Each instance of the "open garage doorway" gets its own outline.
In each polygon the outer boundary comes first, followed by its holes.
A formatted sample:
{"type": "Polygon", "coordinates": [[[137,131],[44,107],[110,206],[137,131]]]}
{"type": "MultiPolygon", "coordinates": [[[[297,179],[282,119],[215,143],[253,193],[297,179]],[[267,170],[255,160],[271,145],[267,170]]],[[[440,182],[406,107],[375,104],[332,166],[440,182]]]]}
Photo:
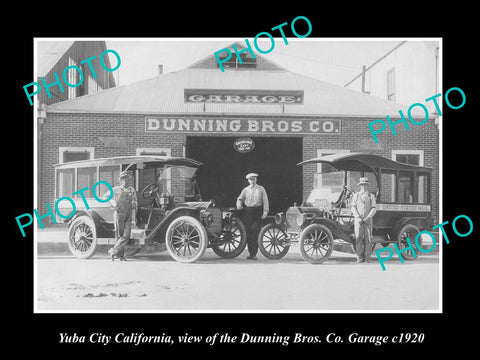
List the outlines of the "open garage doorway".
{"type": "Polygon", "coordinates": [[[258,184],[264,186],[268,194],[270,205],[270,214],[284,211],[295,202],[300,203],[302,199],[302,169],[297,164],[302,161],[302,138],[284,137],[280,138],[250,137],[254,142],[254,148],[249,152],[243,153],[236,150],[233,145],[237,137],[220,137],[188,136],[186,146],[186,156],[204,163],[197,173],[197,179],[204,200],[215,199],[217,206],[226,207],[235,207],[236,199],[242,189],[249,184],[244,176],[251,171],[259,174],[258,184]]]}

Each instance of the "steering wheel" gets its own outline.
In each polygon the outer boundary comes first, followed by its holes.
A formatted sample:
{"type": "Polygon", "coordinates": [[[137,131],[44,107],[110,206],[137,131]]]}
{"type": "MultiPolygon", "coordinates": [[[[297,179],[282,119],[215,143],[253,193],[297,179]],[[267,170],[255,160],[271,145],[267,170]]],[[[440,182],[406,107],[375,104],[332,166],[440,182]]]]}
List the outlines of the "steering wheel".
{"type": "Polygon", "coordinates": [[[159,190],[159,186],[155,183],[152,183],[148,185],[142,190],[142,197],[146,199],[150,198],[159,190]]]}
{"type": "Polygon", "coordinates": [[[344,184],[344,189],[341,197],[342,201],[347,201],[351,196],[354,192],[352,189],[345,185],[344,184]]]}

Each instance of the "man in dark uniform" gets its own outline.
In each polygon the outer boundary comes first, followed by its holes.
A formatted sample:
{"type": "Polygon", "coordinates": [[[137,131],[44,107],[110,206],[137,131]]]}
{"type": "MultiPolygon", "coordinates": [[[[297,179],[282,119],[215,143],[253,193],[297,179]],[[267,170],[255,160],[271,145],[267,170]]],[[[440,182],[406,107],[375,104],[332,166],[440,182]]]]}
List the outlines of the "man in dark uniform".
{"type": "Polygon", "coordinates": [[[134,188],[130,186],[131,176],[131,172],[125,171],[119,174],[120,186],[113,187],[113,196],[110,202],[111,205],[114,209],[114,219],[116,242],[113,248],[108,251],[113,261],[117,257],[121,260],[126,260],[125,253],[125,248],[130,238],[132,223],[132,211],[137,209],[137,196],[134,188]]]}
{"type": "Polygon", "coordinates": [[[265,188],[257,184],[258,173],[249,173],[246,177],[249,182],[249,186],[245,187],[237,199],[237,209],[243,209],[243,221],[246,228],[248,250],[250,255],[246,259],[257,260],[256,256],[258,249],[258,236],[261,225],[261,221],[267,217],[269,210],[269,203],[267,194],[265,188]]]}

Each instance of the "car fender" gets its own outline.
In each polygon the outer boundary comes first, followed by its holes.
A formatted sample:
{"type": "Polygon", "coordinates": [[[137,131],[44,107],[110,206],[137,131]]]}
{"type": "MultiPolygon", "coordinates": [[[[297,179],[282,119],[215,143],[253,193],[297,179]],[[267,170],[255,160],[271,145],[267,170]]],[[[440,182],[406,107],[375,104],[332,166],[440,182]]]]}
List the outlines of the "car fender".
{"type": "Polygon", "coordinates": [[[391,237],[395,237],[404,225],[408,224],[412,224],[416,226],[421,230],[422,230],[428,227],[429,219],[429,217],[403,217],[393,225],[390,235],[391,237]]]}
{"type": "Polygon", "coordinates": [[[70,226],[72,222],[76,219],[81,216],[86,216],[90,218],[93,222],[96,228],[98,238],[99,237],[110,237],[115,236],[110,233],[113,231],[113,224],[105,221],[95,210],[78,209],[75,214],[68,222],[69,226],[70,226]]]}
{"type": "Polygon", "coordinates": [[[200,220],[200,208],[185,207],[181,206],[183,207],[178,207],[170,211],[152,230],[148,237],[149,238],[155,237],[158,231],[166,232],[168,225],[176,218],[182,216],[190,216],[200,220]]]}
{"type": "Polygon", "coordinates": [[[320,217],[316,218],[314,218],[311,223],[315,223],[324,225],[329,228],[329,229],[332,233],[334,239],[341,239],[343,240],[351,243],[352,241],[351,237],[343,230],[340,227],[336,222],[328,218],[320,217]]]}

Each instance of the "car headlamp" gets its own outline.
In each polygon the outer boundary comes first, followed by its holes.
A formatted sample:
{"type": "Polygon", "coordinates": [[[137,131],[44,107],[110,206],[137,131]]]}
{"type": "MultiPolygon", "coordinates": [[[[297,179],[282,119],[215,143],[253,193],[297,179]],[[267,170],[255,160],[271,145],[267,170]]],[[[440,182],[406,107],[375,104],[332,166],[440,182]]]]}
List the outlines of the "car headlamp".
{"type": "Polygon", "coordinates": [[[281,225],[285,222],[286,216],[285,218],[285,213],[281,212],[282,213],[277,213],[275,216],[275,222],[277,225],[281,225]]]}
{"type": "Polygon", "coordinates": [[[306,219],[306,218],[304,214],[300,214],[298,215],[297,216],[296,221],[298,226],[302,226],[304,223],[306,219]]]}
{"type": "Polygon", "coordinates": [[[213,224],[214,220],[214,217],[212,213],[207,211],[204,211],[202,214],[202,220],[203,222],[207,227],[213,224]]]}
{"type": "Polygon", "coordinates": [[[233,215],[231,212],[223,212],[223,218],[225,223],[227,224],[231,224],[231,219],[233,215]]]}

